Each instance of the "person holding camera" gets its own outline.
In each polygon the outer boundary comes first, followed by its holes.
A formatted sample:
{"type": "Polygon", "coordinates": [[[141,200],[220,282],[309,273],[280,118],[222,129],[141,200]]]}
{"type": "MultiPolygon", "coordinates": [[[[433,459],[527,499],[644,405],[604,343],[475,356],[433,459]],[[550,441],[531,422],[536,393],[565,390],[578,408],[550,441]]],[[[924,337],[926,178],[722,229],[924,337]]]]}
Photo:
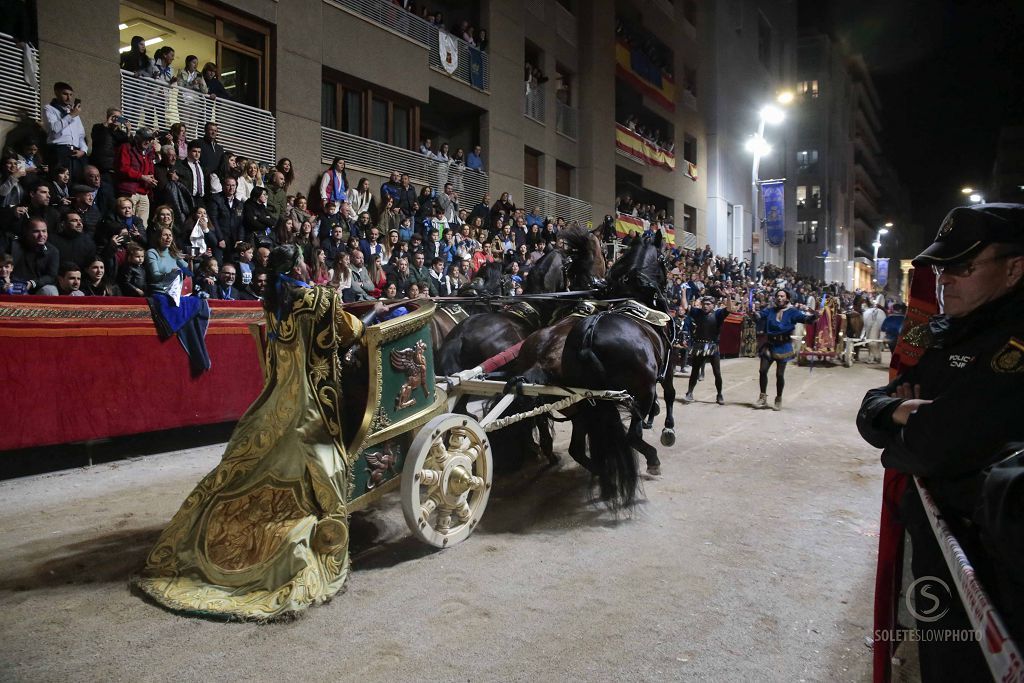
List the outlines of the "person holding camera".
{"type": "Polygon", "coordinates": [[[44,109],[47,133],[47,148],[50,166],[63,166],[69,169],[73,178],[80,177],[86,162],[86,155],[89,150],[86,140],[85,130],[80,116],[82,111],[81,100],[74,97],[74,91],[71,85],[64,82],[56,82],[54,86],[54,98],[44,109]]]}
{"type": "Polygon", "coordinates": [[[92,150],[90,157],[91,163],[99,169],[103,179],[112,186],[117,147],[129,141],[132,131],[131,125],[118,107],[109,107],[106,112],[106,119],[101,123],[97,123],[91,128],[92,150]]]}

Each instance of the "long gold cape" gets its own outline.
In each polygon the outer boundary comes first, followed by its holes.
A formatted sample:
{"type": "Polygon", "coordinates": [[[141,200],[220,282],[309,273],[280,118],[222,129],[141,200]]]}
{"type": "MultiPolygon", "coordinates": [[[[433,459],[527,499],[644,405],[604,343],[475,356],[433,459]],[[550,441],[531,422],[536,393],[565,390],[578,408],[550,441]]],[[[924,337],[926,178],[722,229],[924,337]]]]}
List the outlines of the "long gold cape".
{"type": "Polygon", "coordinates": [[[346,495],[350,475],[341,428],[339,346],[346,346],[362,335],[362,322],[342,310],[337,292],[330,288],[316,287],[298,291],[292,314],[280,321],[268,313],[267,381],[263,391],[237,424],[220,464],[198,484],[164,530],[134,585],[164,606],[176,610],[235,619],[269,620],[329,599],[343,587],[349,568],[346,495]]]}

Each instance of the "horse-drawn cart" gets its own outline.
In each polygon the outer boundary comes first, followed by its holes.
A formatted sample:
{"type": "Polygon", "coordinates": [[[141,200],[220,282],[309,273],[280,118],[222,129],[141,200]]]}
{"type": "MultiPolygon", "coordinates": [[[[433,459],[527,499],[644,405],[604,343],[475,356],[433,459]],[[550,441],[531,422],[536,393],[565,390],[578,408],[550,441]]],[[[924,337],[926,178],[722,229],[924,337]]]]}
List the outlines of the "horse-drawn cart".
{"type": "MultiPolygon", "coordinates": [[[[387,493],[399,488],[404,516],[413,534],[425,543],[443,548],[465,540],[477,526],[487,504],[492,485],[493,465],[491,447],[487,433],[540,414],[557,411],[583,400],[629,401],[629,395],[621,391],[603,391],[520,384],[518,394],[551,397],[553,401],[516,415],[502,415],[517,394],[506,393],[506,382],[482,379],[483,367],[452,377],[435,377],[429,324],[436,308],[432,302],[407,302],[408,314],[366,328],[364,344],[365,357],[347,359],[343,375],[347,417],[345,434],[354,474],[350,485],[348,511],[364,509],[387,493]],[[481,417],[452,412],[464,397],[492,398],[503,396],[481,417]]],[[[345,307],[359,316],[366,308],[358,305],[345,307]]]]}

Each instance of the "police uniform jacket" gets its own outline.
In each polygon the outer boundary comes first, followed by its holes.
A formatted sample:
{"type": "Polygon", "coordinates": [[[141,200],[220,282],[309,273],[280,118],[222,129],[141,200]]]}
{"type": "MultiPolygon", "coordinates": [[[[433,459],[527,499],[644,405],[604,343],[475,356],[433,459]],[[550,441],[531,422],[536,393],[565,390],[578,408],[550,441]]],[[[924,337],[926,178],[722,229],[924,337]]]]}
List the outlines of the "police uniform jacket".
{"type": "Polygon", "coordinates": [[[918,364],[886,386],[869,391],[864,399],[856,421],[860,433],[870,444],[883,449],[882,462],[884,466],[922,477],[957,478],[977,472],[996,460],[998,451],[1008,442],[1024,439],[1024,421],[1019,416],[1024,400],[1024,292],[1018,291],[983,306],[961,319],[934,316],[924,332],[926,349],[918,364]],[[902,383],[921,385],[921,398],[934,401],[917,409],[903,428],[892,423],[891,416],[902,400],[888,397],[902,383]]]}

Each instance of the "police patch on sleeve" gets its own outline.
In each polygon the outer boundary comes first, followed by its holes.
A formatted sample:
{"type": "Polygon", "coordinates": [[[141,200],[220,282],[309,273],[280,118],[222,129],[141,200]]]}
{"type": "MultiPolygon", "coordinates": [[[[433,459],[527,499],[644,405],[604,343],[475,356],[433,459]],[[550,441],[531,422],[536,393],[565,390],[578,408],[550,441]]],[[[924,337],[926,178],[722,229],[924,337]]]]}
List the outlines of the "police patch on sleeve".
{"type": "Polygon", "coordinates": [[[992,371],[999,373],[1024,373],[1024,341],[1012,336],[1005,346],[995,354],[991,362],[992,371]]]}

